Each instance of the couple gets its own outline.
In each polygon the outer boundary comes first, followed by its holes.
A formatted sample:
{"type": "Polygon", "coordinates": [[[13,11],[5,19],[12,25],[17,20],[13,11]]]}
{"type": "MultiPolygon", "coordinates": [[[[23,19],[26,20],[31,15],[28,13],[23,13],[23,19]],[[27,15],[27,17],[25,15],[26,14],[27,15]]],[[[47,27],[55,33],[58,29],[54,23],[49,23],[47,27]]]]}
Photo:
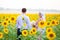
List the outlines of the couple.
{"type": "MultiPolygon", "coordinates": [[[[32,25],[31,25],[29,17],[25,15],[27,10],[25,9],[27,8],[22,8],[22,13],[19,17],[18,15],[17,22],[17,38],[20,34],[21,36],[21,31],[20,31],[23,25],[24,27],[25,25],[24,30],[25,30],[29,28],[31,29],[32,27],[32,25]]],[[[36,22],[35,24],[38,25],[38,22],[41,20],[45,20],[42,14],[40,13],[39,12],[39,17],[40,17],[36,22]]],[[[21,40],[19,37],[18,40],[21,40]]]]}

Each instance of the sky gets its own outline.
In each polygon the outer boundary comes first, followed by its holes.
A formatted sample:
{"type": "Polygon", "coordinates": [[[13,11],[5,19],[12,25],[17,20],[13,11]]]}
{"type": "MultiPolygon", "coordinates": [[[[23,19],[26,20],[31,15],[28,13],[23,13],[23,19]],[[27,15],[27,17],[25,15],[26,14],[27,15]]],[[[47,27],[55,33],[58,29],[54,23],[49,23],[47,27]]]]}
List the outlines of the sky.
{"type": "Polygon", "coordinates": [[[60,10],[60,0],[0,0],[0,7],[2,7],[6,9],[6,8],[15,9],[27,8],[28,9],[49,9],[60,10]]]}

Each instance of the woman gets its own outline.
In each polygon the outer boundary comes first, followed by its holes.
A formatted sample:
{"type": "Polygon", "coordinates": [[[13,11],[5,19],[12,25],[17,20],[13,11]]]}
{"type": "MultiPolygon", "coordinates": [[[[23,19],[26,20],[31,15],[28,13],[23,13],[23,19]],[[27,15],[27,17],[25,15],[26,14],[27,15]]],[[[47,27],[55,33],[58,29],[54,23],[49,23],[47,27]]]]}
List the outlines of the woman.
{"type": "Polygon", "coordinates": [[[39,18],[36,22],[34,21],[31,22],[32,27],[35,27],[39,32],[40,30],[40,35],[38,36],[38,40],[42,40],[41,37],[44,32],[45,31],[40,28],[38,28],[38,22],[40,22],[42,20],[46,21],[45,20],[45,14],[39,13],[39,18]]]}
{"type": "Polygon", "coordinates": [[[38,22],[42,20],[46,21],[45,20],[45,14],[39,13],[39,19],[37,20],[35,24],[34,24],[38,31],[40,31],[40,36],[39,34],[38,40],[42,40],[41,37],[41,36],[44,32],[45,31],[40,28],[38,28],[38,22]]]}

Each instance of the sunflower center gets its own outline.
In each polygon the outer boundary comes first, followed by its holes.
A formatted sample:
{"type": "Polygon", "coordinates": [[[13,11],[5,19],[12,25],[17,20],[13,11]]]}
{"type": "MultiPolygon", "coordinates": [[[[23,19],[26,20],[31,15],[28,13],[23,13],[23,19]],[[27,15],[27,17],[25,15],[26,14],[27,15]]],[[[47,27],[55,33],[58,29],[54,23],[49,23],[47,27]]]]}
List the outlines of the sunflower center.
{"type": "Polygon", "coordinates": [[[8,31],[6,30],[5,30],[6,32],[8,31]]]}
{"type": "Polygon", "coordinates": [[[6,22],[3,24],[6,25],[6,22]]]}
{"type": "Polygon", "coordinates": [[[1,23],[1,22],[0,21],[0,23],[1,23]]]}
{"type": "Polygon", "coordinates": [[[59,23],[57,22],[56,22],[57,24],[59,23]]]}
{"type": "Polygon", "coordinates": [[[55,24],[54,20],[52,23],[53,24],[55,24]]]}
{"type": "Polygon", "coordinates": [[[0,23],[1,25],[1,21],[0,23]]]}
{"type": "Polygon", "coordinates": [[[45,22],[41,22],[41,25],[45,24],[43,23],[45,22]]]}
{"type": "Polygon", "coordinates": [[[1,33],[0,35],[1,37],[1,33]]]}
{"type": "Polygon", "coordinates": [[[26,34],[26,32],[23,33],[26,34]]]}
{"type": "Polygon", "coordinates": [[[47,31],[50,32],[50,29],[47,31]]]}
{"type": "Polygon", "coordinates": [[[55,35],[51,34],[50,33],[50,37],[53,37],[55,35]]]}
{"type": "Polygon", "coordinates": [[[31,31],[31,33],[32,33],[32,32],[31,31]]]}
{"type": "Polygon", "coordinates": [[[7,17],[6,22],[8,19],[7,17]]]}
{"type": "Polygon", "coordinates": [[[14,20],[13,16],[11,20],[14,20]]]}
{"type": "Polygon", "coordinates": [[[35,30],[32,31],[35,32],[35,30]]]}
{"type": "Polygon", "coordinates": [[[47,23],[48,26],[50,23],[47,23]]]}

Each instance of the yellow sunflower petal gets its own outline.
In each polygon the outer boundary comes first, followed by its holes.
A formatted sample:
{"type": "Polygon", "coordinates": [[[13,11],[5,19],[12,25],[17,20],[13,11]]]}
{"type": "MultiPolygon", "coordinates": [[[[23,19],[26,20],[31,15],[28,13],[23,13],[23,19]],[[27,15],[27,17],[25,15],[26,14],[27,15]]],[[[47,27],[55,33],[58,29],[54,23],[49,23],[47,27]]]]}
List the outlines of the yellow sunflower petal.
{"type": "Polygon", "coordinates": [[[8,26],[8,22],[7,21],[3,21],[5,22],[2,22],[2,26],[7,27],[8,26]]]}
{"type": "Polygon", "coordinates": [[[46,31],[46,33],[52,32],[52,28],[47,28],[46,31]]]}
{"type": "Polygon", "coordinates": [[[15,16],[11,16],[10,19],[11,24],[12,23],[16,23],[16,17],[15,16]]]}
{"type": "Polygon", "coordinates": [[[23,36],[27,36],[28,35],[28,31],[27,30],[23,30],[22,33],[23,36]]]}
{"type": "Polygon", "coordinates": [[[51,22],[52,26],[55,26],[56,24],[56,20],[52,20],[51,22]]]}
{"type": "Polygon", "coordinates": [[[4,33],[0,32],[0,39],[3,38],[3,34],[4,33]]]}
{"type": "Polygon", "coordinates": [[[51,24],[50,22],[46,22],[46,26],[49,26],[50,28],[51,24]]]}
{"type": "Polygon", "coordinates": [[[4,28],[4,33],[8,34],[8,32],[9,32],[7,28],[4,28]]]}
{"type": "Polygon", "coordinates": [[[45,28],[46,26],[46,25],[45,21],[40,21],[38,24],[39,27],[41,28],[45,28]]]}
{"type": "Polygon", "coordinates": [[[33,34],[36,34],[36,28],[34,26],[31,30],[33,34]]]}
{"type": "Polygon", "coordinates": [[[50,39],[54,39],[56,36],[57,35],[53,32],[51,32],[47,34],[47,38],[50,39]]]}
{"type": "Polygon", "coordinates": [[[28,33],[31,35],[33,35],[33,32],[31,31],[28,33]]]}

